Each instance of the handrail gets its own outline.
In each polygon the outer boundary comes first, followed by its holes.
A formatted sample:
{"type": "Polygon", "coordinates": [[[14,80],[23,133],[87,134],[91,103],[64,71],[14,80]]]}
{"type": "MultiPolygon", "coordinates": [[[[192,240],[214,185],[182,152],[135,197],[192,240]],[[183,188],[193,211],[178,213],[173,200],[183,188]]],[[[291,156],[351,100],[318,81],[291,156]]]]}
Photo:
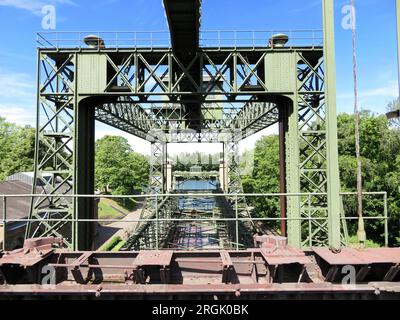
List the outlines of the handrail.
{"type": "MultiPolygon", "coordinates": [[[[166,193],[164,194],[149,194],[127,195],[113,195],[79,194],[0,194],[0,198],[3,197],[11,198],[26,197],[38,197],[42,198],[53,197],[76,198],[119,198],[141,198],[170,197],[192,196],[199,197],[210,196],[210,193],[166,193]]],[[[239,193],[235,194],[227,193],[216,193],[211,195],[218,196],[236,196],[243,197],[241,196],[250,197],[270,197],[277,196],[275,197],[284,196],[325,196],[328,194],[320,192],[318,193],[239,193]]],[[[363,195],[383,195],[387,194],[387,192],[363,192],[363,195]]],[[[341,192],[340,195],[356,195],[356,192],[341,192]]]]}
{"type": "MultiPolygon", "coordinates": [[[[280,217],[240,217],[237,213],[238,209],[236,208],[236,213],[235,217],[225,218],[220,217],[204,218],[195,218],[191,217],[185,218],[167,218],[159,217],[157,214],[150,217],[134,219],[93,219],[67,218],[34,218],[12,219],[7,217],[7,199],[30,197],[28,198],[96,198],[121,199],[125,198],[148,199],[166,199],[176,197],[209,197],[210,195],[214,197],[228,197],[232,198],[243,197],[278,197],[282,196],[291,197],[308,197],[309,199],[313,196],[326,196],[328,193],[261,193],[253,194],[243,193],[239,194],[219,193],[172,193],[170,194],[112,195],[87,195],[65,194],[0,194],[0,200],[2,200],[2,206],[3,216],[0,220],[0,224],[3,224],[3,236],[6,237],[6,227],[7,223],[20,222],[24,223],[45,221],[52,222],[59,222],[61,221],[74,223],[97,222],[109,222],[135,223],[166,222],[235,222],[236,226],[240,222],[284,221],[323,221],[328,219],[328,217],[313,217],[309,216],[295,217],[288,217],[284,218],[280,217]]],[[[388,246],[388,224],[389,219],[387,207],[387,192],[364,192],[363,195],[379,195],[383,196],[383,215],[375,216],[365,216],[364,221],[383,220],[384,226],[385,246],[388,246]]],[[[350,221],[357,220],[359,217],[346,216],[342,216],[341,221],[350,221]]],[[[341,192],[341,196],[357,195],[357,192],[341,192]]],[[[5,240],[2,245],[5,246],[5,240]]]]}
{"type": "MultiPolygon", "coordinates": [[[[65,48],[89,48],[85,44],[83,40],[86,36],[91,35],[97,36],[103,40],[106,48],[170,48],[171,44],[170,31],[158,30],[160,31],[56,31],[38,32],[36,40],[38,48],[60,49],[65,48]]],[[[300,30],[202,30],[199,37],[200,47],[208,48],[239,47],[265,47],[269,46],[269,41],[272,36],[279,33],[283,33],[289,36],[287,46],[322,46],[323,42],[323,34],[322,30],[305,29],[300,30]]]]}

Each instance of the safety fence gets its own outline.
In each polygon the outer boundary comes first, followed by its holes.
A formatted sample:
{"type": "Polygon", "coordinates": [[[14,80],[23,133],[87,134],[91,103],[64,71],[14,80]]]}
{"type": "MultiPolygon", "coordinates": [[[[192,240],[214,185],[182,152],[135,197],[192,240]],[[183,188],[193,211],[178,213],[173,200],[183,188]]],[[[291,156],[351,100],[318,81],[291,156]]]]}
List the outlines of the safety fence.
{"type": "MultiPolygon", "coordinates": [[[[315,216],[304,214],[307,210],[312,211],[312,198],[319,196],[326,196],[326,193],[303,193],[293,194],[285,193],[237,194],[209,193],[173,193],[171,194],[132,195],[90,195],[54,194],[16,194],[0,195],[0,225],[0,234],[3,238],[3,248],[5,248],[9,231],[19,228],[23,229],[28,223],[39,223],[43,222],[52,223],[65,222],[76,226],[83,223],[93,223],[104,224],[117,223],[129,226],[132,230],[140,224],[151,223],[155,225],[155,230],[160,230],[162,224],[189,224],[206,225],[211,223],[216,225],[221,224],[228,224],[235,229],[231,233],[234,238],[228,241],[232,248],[243,249],[240,239],[240,226],[244,223],[262,223],[300,220],[303,226],[309,225],[308,238],[312,240],[313,234],[312,225],[328,221],[327,215],[321,216],[315,216]],[[165,217],[159,214],[163,209],[156,204],[154,215],[148,216],[127,217],[122,219],[106,218],[81,219],[75,216],[66,218],[60,217],[54,218],[55,208],[49,209],[49,213],[41,218],[29,218],[29,210],[24,214],[16,212],[15,203],[20,205],[22,199],[29,199],[29,201],[46,198],[50,203],[52,199],[70,199],[67,201],[76,201],[83,198],[90,199],[133,199],[138,200],[153,199],[155,204],[166,203],[165,199],[176,197],[181,200],[186,198],[195,199],[215,197],[222,197],[228,200],[232,208],[232,216],[221,214],[197,206],[175,209],[179,213],[165,217]],[[250,215],[242,215],[250,208],[242,208],[238,203],[239,197],[262,199],[270,198],[274,199],[300,197],[303,204],[310,204],[309,208],[305,207],[300,217],[282,217],[278,214],[274,217],[262,217],[252,210],[250,215]]],[[[364,200],[368,197],[374,197],[372,208],[366,208],[363,218],[366,224],[378,221],[383,228],[382,232],[384,245],[388,247],[389,241],[388,197],[386,192],[364,192],[364,200]]],[[[351,225],[356,225],[359,217],[347,213],[357,211],[348,207],[356,197],[356,193],[341,193],[342,203],[345,203],[341,215],[342,222],[346,222],[345,238],[348,242],[349,235],[347,231],[351,225]]],[[[163,249],[159,245],[159,235],[156,231],[156,244],[153,249],[163,249]]],[[[311,247],[314,243],[310,241],[310,245],[305,247],[311,247]]],[[[201,246],[201,250],[208,246],[201,246]]],[[[216,249],[211,245],[209,249],[216,249]]]]}
{"type": "MultiPolygon", "coordinates": [[[[86,49],[90,48],[99,49],[111,49],[150,48],[154,49],[171,47],[170,31],[118,31],[114,32],[106,31],[50,31],[37,33],[36,38],[36,43],[39,48],[53,49],[86,49]]],[[[323,45],[323,34],[322,30],[205,30],[200,32],[199,37],[200,47],[207,48],[256,48],[275,47],[274,38],[278,39],[282,39],[282,34],[287,41],[283,44],[286,47],[314,47],[323,45]]]]}

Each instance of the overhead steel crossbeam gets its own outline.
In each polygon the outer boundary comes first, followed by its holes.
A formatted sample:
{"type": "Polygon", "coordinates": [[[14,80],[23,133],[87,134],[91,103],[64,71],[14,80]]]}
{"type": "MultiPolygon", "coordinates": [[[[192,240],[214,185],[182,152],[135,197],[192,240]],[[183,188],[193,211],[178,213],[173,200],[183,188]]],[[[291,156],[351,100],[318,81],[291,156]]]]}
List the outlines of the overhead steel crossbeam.
{"type": "Polygon", "coordinates": [[[279,122],[279,108],[276,104],[272,103],[260,102],[249,102],[243,107],[233,120],[233,125],[234,127],[242,130],[242,137],[243,139],[275,124],[279,122]]]}
{"type": "MultiPolygon", "coordinates": [[[[201,127],[195,129],[213,129],[217,130],[243,128],[243,133],[247,132],[244,137],[276,122],[278,113],[271,103],[265,103],[257,102],[261,94],[265,95],[264,99],[272,99],[276,92],[266,91],[265,87],[257,73],[263,74],[264,66],[261,62],[265,54],[251,52],[243,53],[236,57],[231,53],[218,54],[211,52],[202,53],[207,63],[203,63],[203,87],[198,86],[193,94],[202,97],[201,112],[198,118],[194,118],[184,105],[182,97],[190,92],[181,92],[181,82],[186,78],[194,83],[189,71],[173,53],[159,52],[149,56],[145,51],[134,54],[104,54],[101,59],[106,75],[104,88],[96,88],[100,95],[111,102],[100,104],[96,113],[96,118],[100,121],[143,138],[150,129],[181,130],[194,127],[194,123],[201,123],[201,127]],[[178,77],[173,76],[173,64],[174,58],[183,74],[178,77]],[[261,90],[257,87],[259,83],[265,88],[261,90]],[[239,59],[241,63],[233,62],[239,59]]],[[[73,67],[68,55],[64,53],[57,56],[51,51],[42,55],[43,59],[54,65],[54,69],[64,65],[73,67]]],[[[61,93],[45,90],[42,95],[49,97],[61,93]]],[[[193,66],[196,57],[188,64],[193,66]]],[[[90,93],[81,95],[86,97],[90,93]]]]}
{"type": "Polygon", "coordinates": [[[130,103],[119,102],[117,103],[103,104],[98,106],[95,110],[95,114],[96,120],[104,123],[113,127],[134,135],[143,139],[149,139],[150,131],[154,125],[148,114],[141,108],[139,104],[135,103],[134,104],[130,103]]]}
{"type": "Polygon", "coordinates": [[[171,36],[172,47],[174,51],[180,51],[195,52],[199,47],[199,38],[201,19],[201,0],[163,0],[163,2],[171,36]]]}
{"type": "MultiPolygon", "coordinates": [[[[135,133],[141,137],[150,130],[160,128],[166,131],[193,128],[197,130],[206,129],[228,129],[241,128],[245,130],[256,131],[276,123],[278,112],[269,101],[273,101],[277,95],[289,94],[281,90],[274,90],[267,85],[264,77],[265,69],[264,60],[271,48],[266,48],[263,53],[245,50],[237,53],[204,51],[200,52],[185,66],[173,52],[157,52],[150,54],[144,50],[143,52],[118,54],[105,52],[99,62],[104,79],[104,85],[80,93],[80,97],[93,96],[96,92],[107,101],[96,116],[101,121],[128,132],[135,133]],[[190,72],[198,60],[203,71],[202,84],[197,85],[190,72]],[[186,105],[192,96],[196,96],[191,102],[202,100],[200,114],[194,116],[186,105]],[[183,80],[193,83],[192,91],[186,91],[182,85],[183,80]],[[175,70],[179,70],[180,76],[176,75],[175,70]],[[109,112],[110,116],[104,114],[109,112]]],[[[43,51],[43,58],[53,62],[55,69],[68,57],[64,53],[57,56],[52,52],[43,51]]],[[[274,51],[274,55],[283,54],[290,49],[282,49],[282,51],[274,51]]],[[[58,93],[45,91],[44,96],[58,93]]],[[[98,79],[96,71],[93,75],[93,80],[98,79]]],[[[93,54],[87,54],[88,58],[94,59],[93,54]]]]}
{"type": "MultiPolygon", "coordinates": [[[[193,61],[193,57],[197,56],[197,52],[199,48],[199,40],[201,8],[201,0],[163,0],[166,15],[170,31],[171,37],[172,50],[184,66],[193,61]]],[[[182,102],[189,116],[192,120],[188,125],[193,129],[199,129],[201,125],[201,97],[195,94],[191,94],[186,96],[182,97],[182,102]],[[194,120],[199,118],[199,120],[194,120]]],[[[174,70],[176,76],[180,77],[186,72],[191,78],[184,78],[179,87],[180,91],[188,90],[193,93],[197,91],[196,89],[201,83],[201,72],[199,66],[199,61],[195,61],[188,70],[174,70]]]]}

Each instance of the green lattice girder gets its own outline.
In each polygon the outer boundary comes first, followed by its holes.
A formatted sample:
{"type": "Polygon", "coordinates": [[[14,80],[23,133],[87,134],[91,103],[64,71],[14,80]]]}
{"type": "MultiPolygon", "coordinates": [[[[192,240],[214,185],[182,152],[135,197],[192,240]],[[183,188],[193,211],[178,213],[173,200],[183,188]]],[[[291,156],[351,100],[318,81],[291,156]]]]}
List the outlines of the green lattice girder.
{"type": "MultiPolygon", "coordinates": [[[[77,194],[76,174],[81,165],[76,158],[77,143],[76,132],[81,130],[78,118],[79,104],[87,98],[93,98],[94,117],[99,121],[154,142],[150,188],[153,193],[161,193],[165,188],[164,168],[166,155],[158,146],[171,142],[223,142],[222,134],[235,132],[236,139],[227,144],[233,146],[241,139],[277,122],[279,118],[279,108],[289,108],[290,100],[293,104],[287,123],[287,192],[328,192],[328,197],[314,196],[310,199],[288,198],[288,217],[302,217],[311,212],[313,216],[322,216],[327,218],[328,223],[313,223],[314,239],[336,246],[336,210],[332,218],[330,205],[339,199],[339,195],[329,189],[331,185],[338,185],[338,175],[329,169],[338,161],[331,155],[335,147],[334,116],[332,110],[326,107],[326,66],[322,47],[280,48],[262,47],[258,48],[233,50],[228,48],[199,50],[192,60],[184,63],[169,49],[122,49],[118,51],[106,49],[92,50],[79,49],[39,50],[38,109],[38,129],[35,163],[35,174],[39,179],[46,173],[54,174],[53,180],[47,183],[44,192],[49,194],[73,192],[77,194]],[[191,119],[188,106],[200,101],[202,119],[191,119]],[[191,121],[200,122],[202,131],[189,130],[191,121]],[[199,80],[193,78],[193,68],[200,68],[202,76],[199,80]],[[160,141],[160,132],[168,134],[160,141]],[[188,101],[190,97],[195,97],[194,102],[188,101]]],[[[76,202],[50,196],[47,200],[54,206],[56,211],[48,207],[40,208],[37,202],[32,204],[31,217],[50,216],[55,212],[66,218],[77,218],[76,202]]],[[[289,240],[298,246],[311,241],[302,235],[302,223],[298,221],[288,222],[289,240]]],[[[241,192],[237,163],[228,156],[229,188],[233,192],[241,192]]],[[[58,235],[60,225],[47,222],[37,230],[31,225],[27,234],[39,236],[44,233],[58,235]]],[[[64,237],[67,245],[76,247],[78,234],[76,223],[65,223],[63,227],[69,225],[71,233],[64,237]]]]}

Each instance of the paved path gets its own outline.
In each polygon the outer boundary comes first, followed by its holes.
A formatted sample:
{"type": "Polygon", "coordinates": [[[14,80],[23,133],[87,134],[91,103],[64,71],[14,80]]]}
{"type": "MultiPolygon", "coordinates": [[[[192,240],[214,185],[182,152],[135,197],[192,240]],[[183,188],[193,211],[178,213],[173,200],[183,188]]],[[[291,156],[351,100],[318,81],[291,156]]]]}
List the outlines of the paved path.
{"type": "Polygon", "coordinates": [[[124,222],[124,220],[134,220],[140,218],[140,214],[142,210],[143,204],[145,202],[138,202],[138,206],[135,210],[131,212],[118,222],[114,222],[108,225],[99,225],[97,228],[97,234],[95,238],[94,250],[98,250],[102,245],[115,236],[119,236],[124,239],[125,235],[125,229],[130,231],[134,229],[136,222],[124,222]]]}

